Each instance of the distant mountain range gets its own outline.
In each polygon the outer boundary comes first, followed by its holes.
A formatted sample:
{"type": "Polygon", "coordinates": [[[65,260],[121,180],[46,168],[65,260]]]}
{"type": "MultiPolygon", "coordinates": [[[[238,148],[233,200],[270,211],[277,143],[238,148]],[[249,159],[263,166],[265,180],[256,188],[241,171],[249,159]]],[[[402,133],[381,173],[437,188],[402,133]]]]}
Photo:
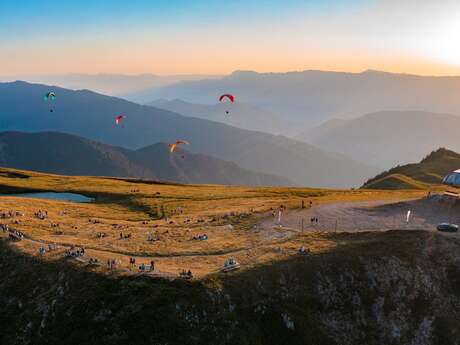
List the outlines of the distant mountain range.
{"type": "Polygon", "coordinates": [[[432,152],[418,163],[404,165],[396,167],[384,172],[369,180],[363,185],[363,188],[380,189],[423,189],[428,187],[433,184],[440,184],[444,176],[460,168],[460,154],[443,148],[432,152]]]}
{"type": "Polygon", "coordinates": [[[11,132],[2,132],[0,136],[0,166],[69,175],[87,175],[131,177],[187,183],[235,184],[244,185],[291,185],[289,180],[270,175],[252,172],[241,168],[234,163],[225,161],[201,154],[194,154],[179,148],[173,155],[169,152],[167,144],[159,143],[137,150],[128,150],[103,144],[80,137],[62,133],[52,132],[31,133],[11,132]]]}
{"type": "Polygon", "coordinates": [[[283,119],[274,114],[269,111],[248,104],[237,102],[230,104],[217,103],[212,105],[190,103],[179,99],[172,100],[157,100],[146,104],[159,108],[175,112],[183,115],[206,119],[223,123],[240,128],[245,129],[265,132],[280,135],[293,136],[298,133],[298,125],[283,119]],[[230,112],[227,115],[226,111],[230,112]]]}
{"type": "Polygon", "coordinates": [[[371,112],[391,110],[418,110],[434,112],[460,114],[460,100],[458,96],[460,88],[460,77],[433,77],[370,71],[355,73],[312,71],[281,73],[259,73],[248,71],[238,71],[228,76],[207,80],[185,81],[159,88],[139,92],[131,96],[131,100],[145,103],[155,99],[170,99],[179,98],[187,102],[213,104],[221,93],[233,93],[240,102],[250,104],[283,116],[285,120],[310,124],[318,124],[332,118],[352,118],[371,112]]]}
{"type": "MultiPolygon", "coordinates": [[[[31,82],[57,86],[75,90],[87,89],[109,95],[119,95],[128,94],[141,91],[147,88],[152,89],[176,83],[181,81],[194,80],[203,80],[220,77],[216,75],[177,75],[163,76],[151,74],[130,75],[116,74],[81,74],[75,73],[73,74],[51,75],[44,75],[22,76],[20,79],[31,82]]],[[[3,77],[0,76],[0,81],[13,81],[19,78],[3,77]]]]}
{"type": "Polygon", "coordinates": [[[460,116],[416,111],[385,111],[366,115],[353,120],[329,122],[311,130],[298,138],[324,149],[342,153],[362,162],[387,169],[396,165],[419,161],[426,153],[440,147],[444,147],[460,152],[460,142],[458,133],[460,126],[460,116]]]}
{"type": "Polygon", "coordinates": [[[296,185],[330,187],[344,187],[357,186],[365,179],[375,174],[377,169],[355,161],[343,155],[327,152],[305,143],[280,136],[240,129],[220,123],[185,116],[148,106],[143,106],[117,98],[102,95],[85,90],[77,91],[21,82],[0,83],[0,130],[36,132],[43,131],[56,131],[77,135],[111,145],[124,147],[130,149],[138,149],[159,142],[172,142],[178,139],[185,139],[192,143],[186,148],[196,153],[201,153],[234,162],[245,169],[272,175],[276,175],[291,181],[296,185]],[[57,101],[43,101],[43,95],[50,90],[56,91],[57,101]],[[128,116],[120,127],[115,125],[115,116],[120,113],[128,116]]]}

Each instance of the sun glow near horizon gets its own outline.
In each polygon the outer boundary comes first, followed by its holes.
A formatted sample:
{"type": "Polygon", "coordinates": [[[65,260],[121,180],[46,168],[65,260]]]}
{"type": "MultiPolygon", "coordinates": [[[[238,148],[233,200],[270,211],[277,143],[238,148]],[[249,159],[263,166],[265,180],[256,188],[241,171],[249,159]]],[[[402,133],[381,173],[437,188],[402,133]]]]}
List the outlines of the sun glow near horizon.
{"type": "Polygon", "coordinates": [[[441,2],[427,1],[422,4],[414,0],[409,0],[401,4],[394,0],[368,1],[364,0],[292,1],[287,5],[277,0],[236,1],[229,4],[219,4],[209,1],[135,1],[128,7],[121,1],[115,0],[108,5],[101,0],[84,5],[73,2],[62,4],[54,0],[39,1],[25,1],[31,4],[27,10],[17,10],[12,0],[0,3],[0,30],[4,32],[0,47],[0,75],[87,73],[156,74],[226,74],[236,70],[254,70],[260,72],[282,72],[312,69],[357,72],[369,69],[426,75],[460,75],[460,47],[457,43],[460,31],[460,3],[449,0],[441,2]]]}

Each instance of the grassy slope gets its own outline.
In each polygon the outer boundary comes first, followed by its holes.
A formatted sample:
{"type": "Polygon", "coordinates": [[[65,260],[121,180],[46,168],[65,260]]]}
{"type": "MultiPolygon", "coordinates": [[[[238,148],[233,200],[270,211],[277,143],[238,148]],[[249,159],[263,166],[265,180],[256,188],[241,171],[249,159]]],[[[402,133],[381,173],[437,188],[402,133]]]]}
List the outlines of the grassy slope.
{"type": "MultiPolygon", "coordinates": [[[[419,195],[415,193],[401,192],[327,190],[303,188],[283,188],[206,185],[183,185],[94,177],[70,177],[6,169],[0,176],[0,192],[42,191],[74,192],[97,198],[95,204],[71,204],[47,200],[4,198],[0,199],[0,209],[10,209],[14,201],[16,209],[27,214],[19,228],[33,238],[65,244],[81,245],[96,250],[110,251],[123,256],[135,253],[139,255],[162,257],[177,255],[216,255],[212,258],[203,262],[183,257],[179,263],[173,258],[164,261],[165,270],[176,272],[181,267],[191,267],[196,274],[203,275],[218,268],[225,259],[224,253],[232,252],[241,260],[247,260],[245,253],[236,251],[251,247],[260,241],[258,234],[250,230],[259,219],[266,217],[269,210],[282,204],[292,209],[300,207],[302,200],[311,200],[315,203],[342,201],[404,198],[419,195]],[[112,224],[127,227],[124,231],[132,233],[130,241],[118,241],[119,232],[112,224]],[[46,209],[49,213],[49,221],[43,222],[32,216],[39,209],[46,209]],[[153,243],[145,241],[147,232],[157,231],[163,240],[153,243]],[[204,242],[190,241],[191,236],[207,233],[211,238],[204,242]],[[49,222],[59,223],[63,234],[57,235],[49,222]],[[96,237],[96,232],[104,232],[109,235],[103,242],[96,237]],[[11,178],[4,175],[18,173],[31,177],[27,178],[11,178]],[[99,219],[101,224],[89,224],[88,219],[99,219]],[[234,224],[234,231],[224,230],[227,224],[234,224]],[[175,212],[179,207],[183,209],[182,215],[175,212]],[[60,215],[63,210],[67,211],[65,217],[60,215]],[[140,190],[133,194],[132,189],[140,190]],[[184,223],[188,218],[192,222],[184,223]],[[141,223],[148,221],[147,226],[141,223]]],[[[253,254],[264,262],[271,259],[271,248],[280,245],[274,240],[254,248],[253,254]]],[[[31,246],[30,251],[37,250],[31,246]]]]}
{"type": "Polygon", "coordinates": [[[96,197],[100,203],[107,203],[115,201],[124,205],[130,204],[143,205],[138,210],[143,211],[148,208],[154,211],[160,205],[173,206],[178,204],[190,206],[190,210],[198,209],[192,205],[203,201],[208,203],[208,209],[218,207],[224,209],[228,205],[232,207],[239,204],[243,207],[260,207],[266,211],[271,206],[279,206],[280,201],[292,207],[299,207],[301,199],[316,198],[320,201],[362,200],[379,198],[404,197],[408,192],[403,191],[395,192],[356,190],[339,190],[312,188],[271,187],[227,186],[221,185],[188,185],[142,180],[84,176],[67,176],[4,168],[0,168],[0,192],[48,191],[81,193],[90,196],[96,197]],[[131,193],[132,188],[140,189],[138,193],[131,193]],[[160,193],[157,197],[154,193],[160,193]]]}
{"type": "Polygon", "coordinates": [[[384,172],[369,180],[363,186],[364,188],[381,189],[426,189],[442,182],[442,178],[449,173],[460,168],[460,154],[446,149],[441,148],[431,153],[419,163],[405,165],[396,167],[384,172]]]}
{"type": "MultiPolygon", "coordinates": [[[[63,338],[67,344],[323,344],[391,343],[391,331],[384,325],[406,323],[401,330],[401,343],[411,343],[425,315],[435,320],[429,337],[451,337],[458,333],[457,292],[445,277],[455,276],[459,273],[450,254],[459,250],[444,250],[446,246],[458,248],[460,243],[423,232],[394,232],[384,233],[339,234],[331,233],[312,233],[300,234],[282,245],[286,255],[272,255],[280,244],[262,243],[250,252],[258,261],[232,274],[208,274],[189,283],[122,274],[109,274],[102,268],[91,269],[63,260],[62,256],[37,258],[26,244],[14,244],[0,240],[0,305],[2,309],[0,324],[4,325],[0,337],[0,344],[62,344],[63,338]],[[300,257],[295,253],[301,244],[313,251],[310,257],[300,257]],[[386,296],[383,317],[376,314],[381,296],[386,296]],[[452,266],[451,271],[439,271],[438,259],[446,267],[452,266]],[[413,292],[400,297],[401,289],[413,292]],[[449,294],[449,300],[439,300],[449,294]]],[[[307,198],[317,203],[337,201],[397,198],[416,196],[418,192],[396,191],[340,191],[299,188],[262,188],[169,184],[94,177],[71,177],[5,169],[0,170],[0,191],[42,190],[76,192],[96,197],[96,204],[73,204],[51,201],[4,198],[0,199],[0,209],[14,209],[26,212],[22,225],[17,226],[29,235],[41,239],[54,236],[48,222],[57,219],[57,212],[65,209],[68,213],[60,221],[66,236],[73,241],[82,241],[87,248],[133,251],[139,253],[148,250],[161,255],[180,254],[190,250],[190,241],[182,241],[186,231],[214,231],[208,244],[193,242],[193,250],[207,256],[188,259],[178,257],[159,260],[160,270],[169,265],[188,263],[195,273],[215,266],[215,259],[220,265],[224,256],[208,255],[226,246],[232,248],[256,241],[246,230],[271,207],[284,203],[290,208],[300,207],[300,200],[307,198]],[[143,230],[138,240],[136,231],[131,242],[108,241],[100,242],[87,234],[92,225],[88,224],[88,218],[99,218],[103,223],[94,226],[109,227],[111,223],[140,225],[147,217],[151,214],[150,222],[170,231],[164,235],[165,246],[144,248],[143,230]],[[235,225],[235,231],[220,237],[217,225],[167,225],[156,212],[162,206],[168,212],[180,205],[184,208],[185,218],[210,217],[229,212],[247,212],[250,207],[256,209],[250,218],[233,217],[225,221],[235,225]],[[26,216],[39,208],[48,210],[51,220],[42,222],[26,216]],[[131,193],[132,188],[139,188],[139,193],[131,193]],[[76,223],[78,230],[69,228],[76,223]]],[[[169,215],[176,220],[179,216],[169,215]]]]}

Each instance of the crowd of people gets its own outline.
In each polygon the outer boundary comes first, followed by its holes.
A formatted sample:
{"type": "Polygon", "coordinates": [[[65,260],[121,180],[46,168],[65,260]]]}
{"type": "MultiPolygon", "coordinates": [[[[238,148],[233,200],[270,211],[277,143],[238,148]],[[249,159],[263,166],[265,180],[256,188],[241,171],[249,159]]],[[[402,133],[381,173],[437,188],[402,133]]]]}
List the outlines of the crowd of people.
{"type": "Polygon", "coordinates": [[[182,278],[185,279],[189,279],[193,278],[193,274],[192,274],[191,270],[182,270],[179,275],[181,279],[182,278]]]}
{"type": "Polygon", "coordinates": [[[20,241],[24,238],[24,234],[22,232],[15,229],[10,229],[8,230],[9,234],[9,239],[13,241],[20,241]]]}
{"type": "Polygon", "coordinates": [[[99,264],[99,262],[98,258],[90,258],[88,262],[90,266],[91,265],[95,265],[99,264]]]}
{"type": "Polygon", "coordinates": [[[48,251],[53,251],[58,249],[60,247],[55,243],[49,243],[48,246],[48,251]]]}
{"type": "Polygon", "coordinates": [[[134,257],[130,257],[129,260],[129,264],[131,269],[133,269],[135,267],[136,263],[136,259],[134,257]]]}
{"type": "MultiPolygon", "coordinates": [[[[241,218],[254,213],[252,208],[249,213],[234,212],[230,212],[222,216],[216,216],[209,220],[198,217],[193,220],[188,218],[183,221],[186,224],[195,223],[215,222],[219,220],[237,217],[241,218]]],[[[138,270],[141,272],[151,272],[155,271],[155,263],[152,259],[150,265],[143,262],[136,265],[136,257],[129,257],[129,268],[132,270],[138,270]]],[[[20,240],[24,238],[24,234],[19,231],[10,229],[7,224],[0,224],[0,229],[4,232],[9,232],[11,240],[20,240]]],[[[116,224],[112,224],[114,230],[119,232],[119,240],[131,239],[132,234],[123,232],[129,227],[126,225],[116,224]]],[[[283,212],[287,209],[285,205],[281,205],[270,210],[276,224],[281,224],[281,219],[283,212]]],[[[83,247],[77,248],[73,247],[70,249],[66,249],[64,255],[67,257],[81,257],[85,255],[85,250],[83,247]]],[[[223,266],[224,271],[232,270],[239,267],[239,263],[232,257],[226,260],[223,266]]],[[[107,268],[111,270],[118,269],[121,265],[121,259],[107,259],[107,268]]],[[[17,216],[23,216],[22,213],[16,211],[0,212],[0,218],[11,218],[17,216]]],[[[44,246],[40,246],[38,250],[39,255],[43,255],[48,251],[52,251],[58,247],[54,244],[49,244],[46,250],[44,246]]],[[[147,241],[151,242],[160,240],[160,236],[156,230],[151,233],[147,233],[147,241]]],[[[34,213],[35,217],[43,220],[49,216],[47,210],[39,210],[34,213]]],[[[183,269],[179,275],[181,278],[190,279],[193,277],[192,271],[183,269]]],[[[205,232],[204,234],[194,235],[192,239],[197,240],[204,241],[208,240],[208,236],[205,232]]],[[[310,250],[303,245],[297,250],[301,254],[309,254],[310,250]]],[[[178,207],[171,212],[174,214],[184,214],[184,208],[178,207]]],[[[105,232],[97,232],[96,238],[104,238],[109,235],[105,232]]],[[[89,264],[99,264],[98,258],[89,258],[89,264]]],[[[310,221],[315,224],[319,222],[318,217],[311,217],[310,221]]],[[[87,221],[92,224],[97,224],[101,222],[91,218],[87,221]]],[[[51,223],[51,227],[55,228],[59,228],[59,224],[51,223]]],[[[148,225],[150,221],[143,221],[142,225],[148,225]]],[[[228,229],[233,229],[233,225],[227,224],[228,229]]],[[[306,207],[304,201],[302,201],[302,208],[306,207]]],[[[159,224],[154,224],[152,228],[157,228],[159,224]]],[[[312,201],[310,201],[310,207],[312,207],[312,201]]],[[[279,251],[283,252],[280,246],[279,251]]],[[[175,223],[171,219],[170,223],[175,223]]],[[[165,233],[169,233],[167,229],[165,233]]]]}
{"type": "Polygon", "coordinates": [[[69,257],[78,258],[76,257],[81,257],[85,255],[85,250],[83,247],[75,248],[77,247],[73,247],[71,248],[66,250],[64,254],[64,256],[69,257]]]}
{"type": "Polygon", "coordinates": [[[38,252],[40,256],[41,256],[45,255],[46,251],[46,250],[44,246],[40,246],[38,252]]]}
{"type": "Polygon", "coordinates": [[[235,258],[231,257],[224,262],[223,269],[224,271],[234,269],[239,267],[239,263],[237,262],[235,258]]]}
{"type": "MultiPolygon", "coordinates": [[[[145,263],[141,263],[139,267],[139,271],[141,272],[145,272],[148,271],[153,272],[155,269],[155,263],[152,259],[150,262],[150,265],[146,265],[145,263]]],[[[135,260],[134,257],[133,259],[135,260]]]]}
{"type": "Polygon", "coordinates": [[[203,241],[204,240],[208,240],[208,238],[207,234],[202,234],[204,235],[193,236],[193,240],[199,240],[203,241]]]}
{"type": "Polygon", "coordinates": [[[24,213],[17,211],[5,211],[0,213],[0,218],[2,219],[6,219],[16,217],[24,216],[24,213]]]}
{"type": "Polygon", "coordinates": [[[127,234],[123,234],[123,232],[120,232],[119,237],[119,239],[127,239],[131,238],[131,233],[127,234]]]}
{"type": "Polygon", "coordinates": [[[108,259],[107,262],[107,267],[110,271],[111,270],[118,268],[121,264],[121,260],[117,259],[108,259]]]}
{"type": "Polygon", "coordinates": [[[147,236],[147,241],[152,242],[159,241],[160,239],[160,237],[158,233],[148,233],[147,236]]]}
{"type": "Polygon", "coordinates": [[[34,214],[35,216],[35,217],[41,220],[43,220],[47,218],[48,217],[48,213],[45,209],[45,211],[39,210],[34,214]]]}

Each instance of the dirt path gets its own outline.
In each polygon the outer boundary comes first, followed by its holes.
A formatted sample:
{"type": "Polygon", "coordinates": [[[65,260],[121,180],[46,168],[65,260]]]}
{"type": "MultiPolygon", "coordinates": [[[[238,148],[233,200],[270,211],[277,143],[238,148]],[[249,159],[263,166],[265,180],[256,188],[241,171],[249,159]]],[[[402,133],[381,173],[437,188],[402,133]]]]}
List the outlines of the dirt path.
{"type": "Polygon", "coordinates": [[[434,197],[429,199],[421,199],[402,201],[389,201],[345,202],[320,205],[309,209],[290,211],[285,212],[281,219],[281,226],[271,217],[258,224],[259,233],[265,238],[286,238],[294,236],[299,231],[344,231],[348,232],[367,231],[382,231],[395,229],[420,230],[436,230],[436,225],[442,222],[460,222],[460,207],[444,202],[439,198],[434,197]],[[409,222],[405,221],[409,209],[411,213],[409,222]],[[311,218],[318,218],[318,222],[312,222],[311,218]]]}

